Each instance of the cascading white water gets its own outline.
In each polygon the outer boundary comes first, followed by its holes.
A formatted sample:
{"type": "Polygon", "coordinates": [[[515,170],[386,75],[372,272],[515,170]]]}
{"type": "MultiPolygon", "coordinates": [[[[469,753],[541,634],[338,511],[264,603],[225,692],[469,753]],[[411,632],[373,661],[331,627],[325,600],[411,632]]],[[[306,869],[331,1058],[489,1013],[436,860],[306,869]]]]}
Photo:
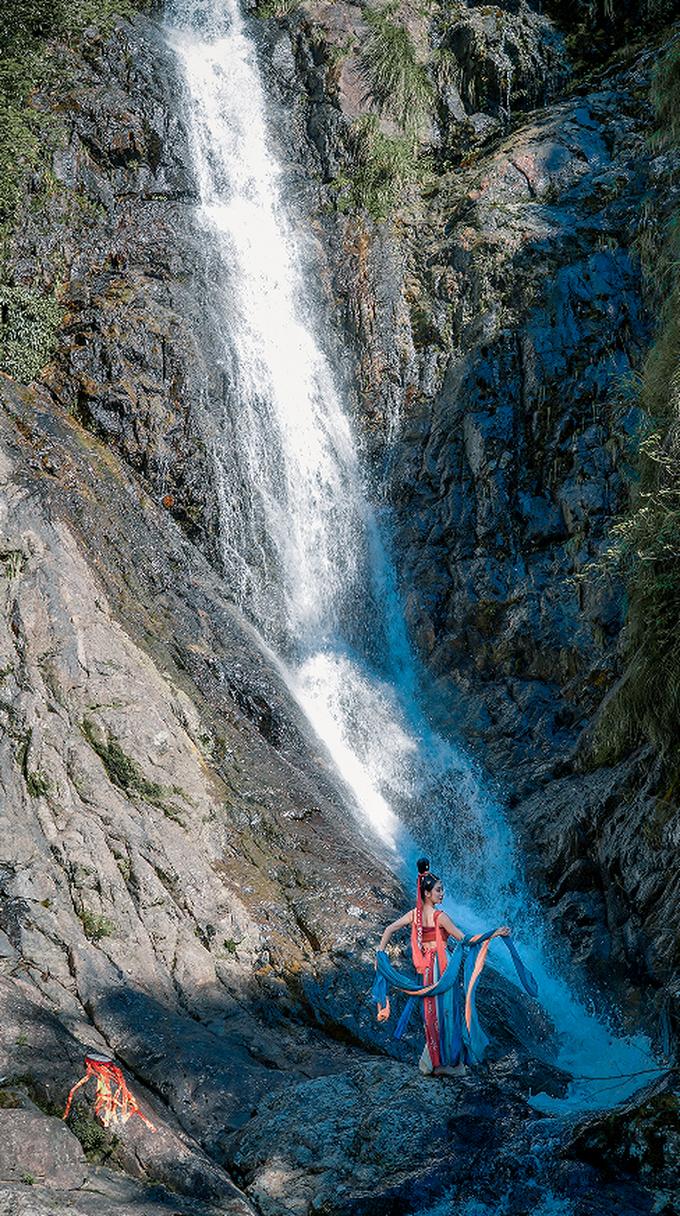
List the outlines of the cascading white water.
{"type": "Polygon", "coordinates": [[[279,658],[291,688],[349,788],[355,809],[381,842],[411,864],[415,853],[404,825],[418,825],[419,844],[430,849],[457,892],[450,910],[470,930],[508,919],[534,941],[530,962],[541,984],[544,1003],[565,1033],[564,1065],[585,1073],[589,1056],[602,1074],[605,1055],[614,1074],[635,1071],[645,1043],[617,1041],[573,999],[544,956],[529,903],[515,871],[511,838],[503,818],[465,753],[433,732],[419,703],[417,672],[407,638],[392,566],[386,555],[376,515],[369,504],[352,431],[327,360],[316,340],[300,266],[299,241],[281,199],[281,174],[269,149],[264,96],[254,51],[246,35],[237,0],[171,0],[166,34],[182,65],[187,91],[187,115],[213,291],[206,310],[223,387],[213,418],[215,470],[221,496],[221,538],[225,570],[239,604],[279,658]]]}

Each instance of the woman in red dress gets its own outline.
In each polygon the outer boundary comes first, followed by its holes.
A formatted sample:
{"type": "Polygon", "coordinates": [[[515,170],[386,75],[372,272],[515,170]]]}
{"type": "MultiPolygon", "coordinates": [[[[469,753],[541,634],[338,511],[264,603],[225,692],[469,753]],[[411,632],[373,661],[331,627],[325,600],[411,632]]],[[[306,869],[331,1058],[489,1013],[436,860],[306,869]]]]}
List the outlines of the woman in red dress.
{"type": "MultiPolygon", "coordinates": [[[[422,987],[435,986],[444,973],[450,960],[446,945],[450,936],[459,942],[468,941],[463,932],[438,905],[443,901],[444,889],[441,880],[429,872],[429,862],[423,858],[418,861],[418,872],[416,906],[385,929],[378,949],[383,953],[394,933],[407,926],[411,926],[411,948],[414,967],[420,976],[422,987]]],[[[465,1071],[466,1062],[473,1058],[468,1050],[461,1008],[463,992],[460,984],[458,994],[452,990],[444,996],[426,996],[422,998],[425,1033],[425,1047],[420,1060],[420,1070],[427,1075],[459,1075],[465,1071]]],[[[501,926],[492,936],[507,937],[510,933],[508,926],[501,926]]],[[[479,968],[483,967],[486,952],[484,948],[479,968]]],[[[473,987],[477,976],[472,975],[473,987]]]]}

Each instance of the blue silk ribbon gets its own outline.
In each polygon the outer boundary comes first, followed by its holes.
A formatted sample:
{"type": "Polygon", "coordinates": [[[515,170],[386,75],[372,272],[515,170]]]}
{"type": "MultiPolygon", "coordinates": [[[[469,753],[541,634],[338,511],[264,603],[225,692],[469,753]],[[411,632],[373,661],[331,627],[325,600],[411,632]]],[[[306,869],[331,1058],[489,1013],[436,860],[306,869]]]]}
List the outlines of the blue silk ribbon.
{"type": "MultiPolygon", "coordinates": [[[[441,1040],[442,1063],[477,1062],[482,1058],[489,1041],[479,1022],[476,1009],[476,984],[470,987],[480,947],[493,936],[493,929],[472,941],[470,935],[457,942],[453,950],[449,950],[450,959],[442,976],[435,958],[435,983],[418,992],[419,980],[404,975],[393,968],[386,953],[378,950],[376,958],[376,974],[371,997],[383,1008],[387,1002],[388,986],[409,994],[409,998],[401,1014],[394,1033],[395,1038],[400,1039],[405,1033],[418,998],[431,997],[437,999],[441,1040]],[[461,966],[463,970],[463,998],[470,997],[470,1028],[466,1024],[461,1004],[454,991],[459,982],[461,966]]],[[[512,958],[521,985],[530,996],[536,997],[539,988],[532,973],[525,967],[511,938],[501,937],[512,958]]]]}

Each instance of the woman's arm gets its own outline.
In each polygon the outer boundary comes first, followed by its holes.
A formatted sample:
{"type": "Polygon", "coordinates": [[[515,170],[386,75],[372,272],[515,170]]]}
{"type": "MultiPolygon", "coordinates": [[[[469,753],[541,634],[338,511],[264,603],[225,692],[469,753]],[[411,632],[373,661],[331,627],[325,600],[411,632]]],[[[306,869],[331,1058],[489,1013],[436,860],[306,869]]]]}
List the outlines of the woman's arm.
{"type": "Polygon", "coordinates": [[[386,946],[394,933],[400,929],[412,923],[413,911],[411,910],[403,916],[386,927],[381,938],[378,949],[384,951],[386,946]]]}
{"type": "MultiPolygon", "coordinates": [[[[439,924],[443,926],[446,932],[458,940],[462,940],[465,936],[461,929],[454,923],[446,913],[442,912],[439,918],[439,924]]],[[[511,936],[511,929],[505,925],[500,927],[495,931],[494,936],[511,936]]]]}
{"type": "Polygon", "coordinates": [[[457,926],[444,911],[439,917],[439,923],[449,935],[454,937],[457,940],[462,940],[465,936],[462,930],[457,926]]]}

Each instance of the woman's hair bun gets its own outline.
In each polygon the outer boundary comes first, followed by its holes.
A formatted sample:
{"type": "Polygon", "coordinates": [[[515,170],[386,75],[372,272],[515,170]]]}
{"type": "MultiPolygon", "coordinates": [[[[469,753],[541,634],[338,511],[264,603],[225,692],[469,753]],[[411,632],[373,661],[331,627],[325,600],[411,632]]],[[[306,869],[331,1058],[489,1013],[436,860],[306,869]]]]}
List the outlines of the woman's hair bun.
{"type": "Polygon", "coordinates": [[[429,872],[430,866],[428,858],[420,858],[417,862],[417,869],[419,874],[422,875],[429,872]]]}

